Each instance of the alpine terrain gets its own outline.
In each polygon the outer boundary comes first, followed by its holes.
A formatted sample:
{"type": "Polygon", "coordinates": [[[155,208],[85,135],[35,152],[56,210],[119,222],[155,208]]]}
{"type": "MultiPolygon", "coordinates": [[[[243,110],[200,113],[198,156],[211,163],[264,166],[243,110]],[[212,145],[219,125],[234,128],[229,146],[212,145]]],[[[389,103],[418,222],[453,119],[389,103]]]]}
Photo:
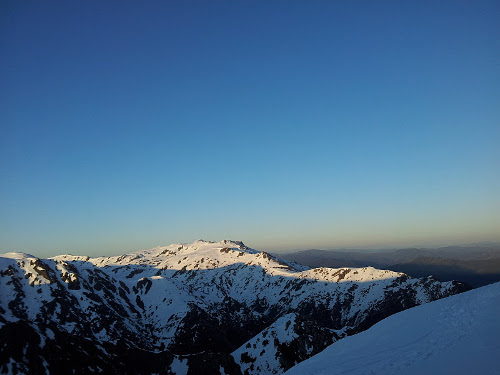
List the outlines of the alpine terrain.
{"type": "Polygon", "coordinates": [[[94,373],[129,374],[280,374],[318,353],[334,342],[367,329],[388,316],[418,305],[469,290],[469,285],[457,281],[441,282],[432,277],[412,278],[403,273],[371,268],[310,268],[254,250],[237,241],[212,242],[200,240],[190,244],[179,244],[146,250],[119,256],[94,258],[66,255],[43,259],[22,253],[6,253],[0,259],[0,372],[11,374],[85,374],[94,373]]]}
{"type": "Polygon", "coordinates": [[[375,375],[409,375],[432,374],[446,375],[467,374],[500,374],[499,360],[500,354],[500,321],[499,317],[500,307],[500,282],[441,300],[432,302],[394,315],[378,323],[368,330],[335,343],[317,355],[301,363],[288,371],[285,375],[339,375],[343,374],[356,375],[370,374],[375,375]]]}

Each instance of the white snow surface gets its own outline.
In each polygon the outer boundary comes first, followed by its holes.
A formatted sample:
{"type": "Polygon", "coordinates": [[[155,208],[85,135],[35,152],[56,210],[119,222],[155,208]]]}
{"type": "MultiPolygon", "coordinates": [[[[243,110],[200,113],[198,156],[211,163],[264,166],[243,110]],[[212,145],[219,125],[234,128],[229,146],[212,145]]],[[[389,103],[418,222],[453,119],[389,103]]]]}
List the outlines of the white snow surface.
{"type": "Polygon", "coordinates": [[[179,375],[187,374],[188,370],[187,359],[181,359],[177,357],[175,357],[170,367],[170,371],[172,374],[179,375]]]}
{"type": "Polygon", "coordinates": [[[338,375],[342,374],[357,375],[381,375],[402,374],[409,375],[432,374],[448,375],[467,374],[478,374],[487,375],[500,374],[500,282],[484,287],[429,303],[392,315],[366,331],[343,339],[333,344],[320,353],[286,371],[286,375],[338,375]]]}

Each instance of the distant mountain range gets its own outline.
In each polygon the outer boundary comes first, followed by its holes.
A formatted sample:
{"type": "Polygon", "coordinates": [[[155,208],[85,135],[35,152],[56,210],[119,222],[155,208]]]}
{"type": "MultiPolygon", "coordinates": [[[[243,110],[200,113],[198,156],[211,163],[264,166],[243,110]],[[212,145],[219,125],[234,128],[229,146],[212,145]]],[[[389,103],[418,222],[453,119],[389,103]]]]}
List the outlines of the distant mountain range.
{"type": "Polygon", "coordinates": [[[481,286],[500,281],[500,243],[485,243],[465,246],[452,246],[436,248],[412,248],[393,250],[304,250],[291,253],[283,253],[279,255],[282,259],[291,260],[312,267],[363,267],[370,266],[405,273],[414,277],[423,277],[432,275],[443,281],[456,280],[463,281],[475,287],[481,286]]]}
{"type": "Polygon", "coordinates": [[[245,375],[281,374],[298,363],[318,353],[334,342],[363,331],[390,315],[422,304],[469,290],[469,285],[455,281],[441,282],[431,277],[413,278],[403,273],[366,267],[311,268],[252,249],[237,241],[210,242],[201,240],[190,244],[179,244],[140,251],[120,256],[94,258],[66,255],[43,259],[23,253],[8,253],[0,256],[0,374],[87,374],[94,373],[117,374],[206,374],[245,375]]]}

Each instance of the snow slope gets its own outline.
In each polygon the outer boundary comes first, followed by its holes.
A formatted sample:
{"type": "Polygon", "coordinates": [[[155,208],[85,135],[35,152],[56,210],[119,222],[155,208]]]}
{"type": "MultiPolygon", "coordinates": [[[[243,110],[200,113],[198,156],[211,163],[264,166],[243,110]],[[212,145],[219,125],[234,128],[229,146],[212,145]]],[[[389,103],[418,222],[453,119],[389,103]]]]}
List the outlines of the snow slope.
{"type": "Polygon", "coordinates": [[[368,330],[336,342],[320,353],[297,365],[288,371],[285,375],[358,374],[382,375],[401,374],[411,375],[424,374],[454,375],[459,374],[500,374],[500,282],[487,286],[426,304],[393,315],[378,323],[368,330]]]}
{"type": "Polygon", "coordinates": [[[289,313],[281,317],[268,327],[243,345],[231,354],[241,369],[242,373],[269,374],[275,375],[281,374],[287,369],[319,352],[323,348],[334,342],[343,335],[343,331],[337,331],[320,326],[311,321],[305,320],[293,313],[289,313]]]}

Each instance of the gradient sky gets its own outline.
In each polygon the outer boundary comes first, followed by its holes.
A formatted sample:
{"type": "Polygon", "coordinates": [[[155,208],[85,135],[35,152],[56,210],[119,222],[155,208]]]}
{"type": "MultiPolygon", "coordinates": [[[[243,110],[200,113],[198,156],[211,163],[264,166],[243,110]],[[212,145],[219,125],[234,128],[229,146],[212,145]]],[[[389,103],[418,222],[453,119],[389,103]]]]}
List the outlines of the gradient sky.
{"type": "Polygon", "coordinates": [[[6,1],[1,3],[0,113],[1,127],[0,252],[23,251],[42,256],[66,253],[94,255],[114,254],[202,238],[211,240],[236,239],[260,250],[381,246],[435,245],[500,239],[500,145],[499,1],[151,1],[6,1]]]}

